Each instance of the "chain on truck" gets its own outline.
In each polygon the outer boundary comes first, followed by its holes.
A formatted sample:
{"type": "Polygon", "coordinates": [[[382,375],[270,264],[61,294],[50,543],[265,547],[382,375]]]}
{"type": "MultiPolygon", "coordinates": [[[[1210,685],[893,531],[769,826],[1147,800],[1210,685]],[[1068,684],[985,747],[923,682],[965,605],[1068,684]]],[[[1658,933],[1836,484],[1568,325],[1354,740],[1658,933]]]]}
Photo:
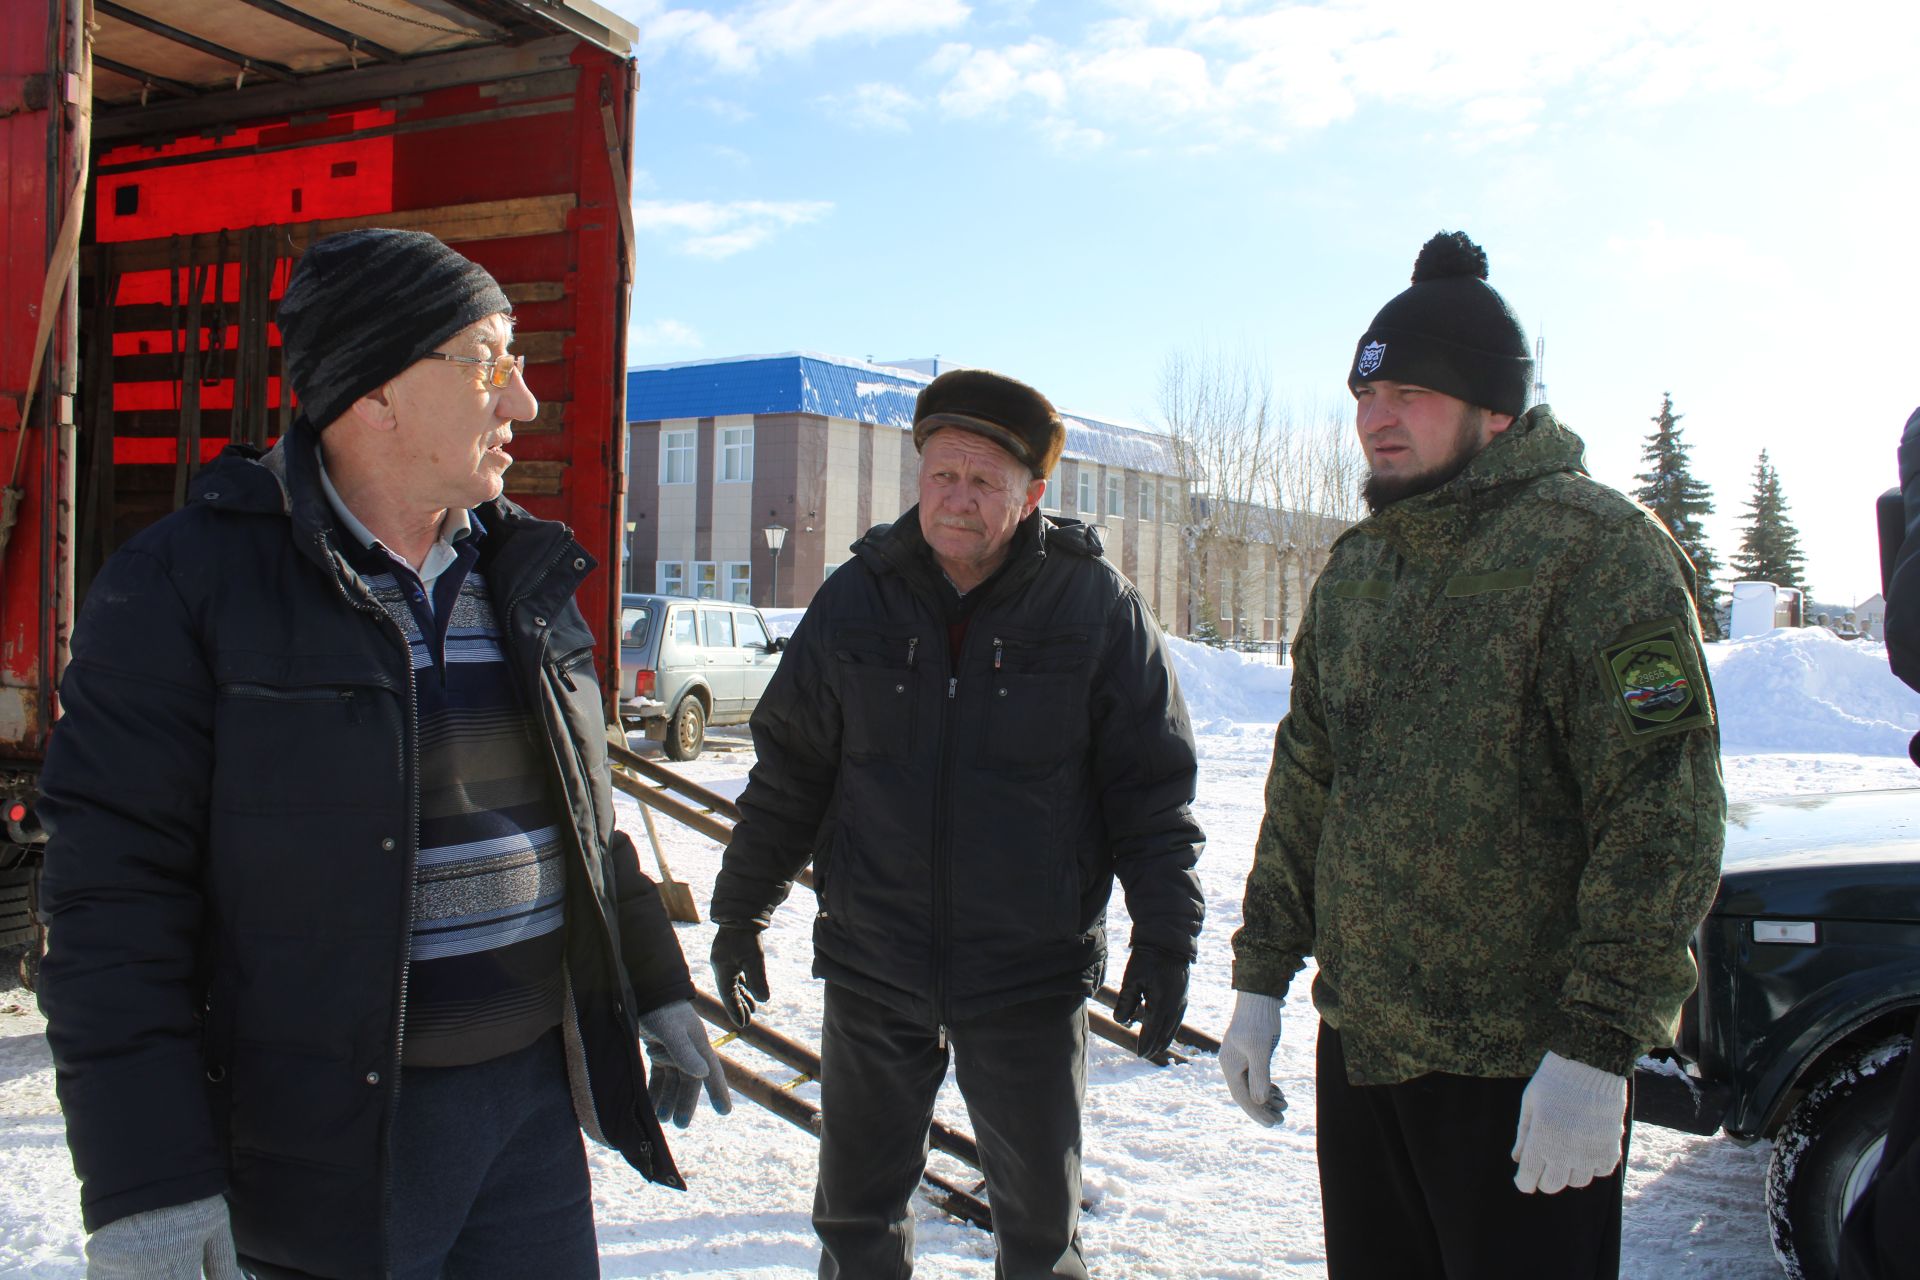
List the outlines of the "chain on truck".
{"type": "MultiPolygon", "coordinates": [[[[133,533],[183,504],[194,471],[230,444],[269,448],[292,420],[272,313],[296,260],[315,238],[360,226],[430,230],[488,269],[507,290],[540,417],[518,427],[506,494],[541,517],[563,521],[606,565],[617,565],[625,483],[625,337],[634,248],[630,188],[635,29],[587,0],[18,0],[0,8],[0,243],[7,245],[0,295],[0,940],[29,983],[44,939],[32,905],[44,830],[34,814],[38,767],[58,717],[58,683],[86,587],[109,555],[133,533]]],[[[592,576],[577,597],[602,644],[601,676],[610,714],[616,706],[618,596],[605,572],[592,576]]]]}

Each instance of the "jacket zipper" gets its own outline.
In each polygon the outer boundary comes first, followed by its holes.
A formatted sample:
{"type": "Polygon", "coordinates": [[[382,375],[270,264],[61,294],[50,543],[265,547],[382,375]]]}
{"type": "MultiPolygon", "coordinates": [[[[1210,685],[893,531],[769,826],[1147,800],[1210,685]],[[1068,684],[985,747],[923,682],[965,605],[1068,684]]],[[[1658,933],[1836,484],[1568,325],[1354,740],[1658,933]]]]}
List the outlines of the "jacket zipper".
{"type": "MultiPolygon", "coordinates": [[[[593,889],[590,869],[585,866],[587,851],[576,825],[570,820],[568,824],[574,831],[575,856],[584,889],[593,905],[593,912],[601,935],[602,951],[614,964],[617,960],[603,906],[593,889]]],[[[513,642],[512,616],[524,601],[548,579],[568,553],[573,542],[572,529],[564,527],[560,549],[545,569],[530,578],[527,586],[508,601],[502,625],[503,635],[511,646],[513,642]]],[[[542,731],[548,747],[552,778],[561,796],[566,794],[559,744],[553,733],[542,731]]],[[[543,627],[537,641],[540,651],[533,655],[533,696],[539,696],[539,674],[546,665],[543,654],[552,633],[543,627]]],[[[587,1094],[587,1102],[598,1124],[598,1107],[593,1095],[591,1071],[583,1069],[582,1075],[587,1094]]],[[[555,676],[567,683],[570,689],[575,687],[565,675],[578,663],[555,663],[555,676]]],[[[643,1136],[635,1140],[651,1162],[653,1158],[652,1144],[643,1136]]],[[[577,1028],[579,1021],[578,1005],[576,1000],[569,1012],[577,1028]]],[[[624,1018],[627,1012],[622,1001],[616,1000],[616,1008],[624,1018]]],[[[583,775],[587,773],[584,760],[575,759],[583,775]]],[[[613,990],[618,990],[617,973],[613,990]]]]}
{"type": "Polygon", "coordinates": [[[409,836],[404,853],[404,909],[401,922],[401,949],[391,1060],[388,1064],[387,1094],[386,1157],[382,1163],[382,1273],[392,1274],[392,1210],[393,1190],[392,1129],[399,1098],[406,1009],[408,995],[420,825],[419,807],[420,759],[417,696],[411,668],[412,652],[404,630],[377,602],[358,602],[348,589],[325,531],[315,536],[318,549],[325,562],[333,567],[335,585],[348,605],[384,621],[395,635],[408,672],[405,682],[408,730],[406,743],[409,773],[406,782],[409,836]]]}
{"type": "MultiPolygon", "coordinates": [[[[950,944],[952,904],[952,864],[948,814],[953,782],[957,712],[958,675],[950,675],[947,681],[947,702],[941,730],[941,786],[937,787],[934,811],[934,929],[933,1022],[941,1047],[945,1048],[948,996],[948,949],[950,944]]],[[[963,639],[961,658],[955,669],[962,669],[966,643],[963,639]]]]}

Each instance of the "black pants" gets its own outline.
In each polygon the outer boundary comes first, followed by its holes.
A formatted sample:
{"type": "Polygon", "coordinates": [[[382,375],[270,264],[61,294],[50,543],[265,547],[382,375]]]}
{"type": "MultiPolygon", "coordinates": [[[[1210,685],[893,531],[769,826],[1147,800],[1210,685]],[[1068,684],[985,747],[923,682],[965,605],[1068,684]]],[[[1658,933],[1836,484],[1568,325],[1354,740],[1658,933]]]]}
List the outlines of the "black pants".
{"type": "Polygon", "coordinates": [[[1317,1145],[1330,1280],[1592,1280],[1618,1276],[1625,1144],[1620,1168],[1606,1178],[1552,1195],[1522,1194],[1514,1184],[1515,1164],[1511,1157],[1526,1078],[1488,1079],[1434,1073],[1395,1085],[1356,1086],[1349,1083],[1339,1033],[1322,1022],[1318,1039],[1316,1083],[1317,1145]]]}
{"type": "MultiPolygon", "coordinates": [[[[912,1274],[914,1232],[910,1201],[926,1162],[934,1101],[948,1069],[948,1052],[933,1029],[831,982],[826,989],[821,1056],[822,1145],[813,1220],[823,1248],[819,1274],[825,1280],[904,1280],[912,1274]]],[[[1032,1001],[948,1028],[958,1084],[973,1124],[987,1179],[997,1246],[996,1276],[1004,1280],[1087,1276],[1078,1236],[1081,1183],[1081,1108],[1085,1087],[1086,1019],[1083,999],[1073,995],[1032,1001]]]]}

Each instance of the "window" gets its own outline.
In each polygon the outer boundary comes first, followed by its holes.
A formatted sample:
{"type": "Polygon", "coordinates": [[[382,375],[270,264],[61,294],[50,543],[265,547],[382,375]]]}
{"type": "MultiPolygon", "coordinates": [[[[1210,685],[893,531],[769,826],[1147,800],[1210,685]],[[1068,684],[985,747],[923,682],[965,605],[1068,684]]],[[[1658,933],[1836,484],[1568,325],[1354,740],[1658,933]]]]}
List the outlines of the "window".
{"type": "Polygon", "coordinates": [[[674,609],[669,616],[671,638],[676,646],[693,646],[697,643],[696,628],[696,611],[690,607],[674,609]]]}
{"type": "Polygon", "coordinates": [[[823,575],[823,579],[832,575],[840,566],[842,562],[830,562],[824,565],[823,575]]]}
{"type": "Polygon", "coordinates": [[[1106,514],[1112,516],[1123,516],[1123,479],[1118,473],[1109,473],[1106,488],[1107,493],[1106,514]]]}
{"type": "Polygon", "coordinates": [[[1052,472],[1046,479],[1046,487],[1040,504],[1042,509],[1056,512],[1060,510],[1059,483],[1060,468],[1057,463],[1052,472]]]}
{"type": "Polygon", "coordinates": [[[1149,478],[1143,478],[1140,483],[1139,492],[1138,518],[1143,521],[1150,521],[1154,519],[1154,503],[1156,482],[1149,478]]]}
{"type": "Polygon", "coordinates": [[[751,604],[751,571],[749,562],[727,562],[723,564],[725,587],[723,598],[735,603],[751,604]]]}
{"type": "Polygon", "coordinates": [[[690,430],[662,431],[660,477],[662,484],[692,484],[695,478],[695,431],[690,430]]]}
{"type": "Polygon", "coordinates": [[[703,644],[709,647],[734,648],[734,615],[728,610],[703,608],[699,611],[703,644]]]}
{"type": "Polygon", "coordinates": [[[1170,481],[1164,485],[1164,508],[1168,513],[1167,520],[1178,522],[1184,519],[1180,486],[1176,483],[1170,481]]]}
{"type": "Polygon", "coordinates": [[[646,643],[650,634],[652,622],[652,610],[645,606],[624,605],[621,612],[621,645],[626,646],[640,646],[646,643]]]}
{"type": "Polygon", "coordinates": [[[673,595],[686,595],[685,562],[656,562],[656,589],[660,594],[673,595]]]}
{"type": "Polygon", "coordinates": [[[720,482],[750,482],[753,478],[753,427],[724,427],[720,432],[720,482]]]}
{"type": "Polygon", "coordinates": [[[766,649],[769,642],[766,631],[759,616],[753,613],[742,612],[735,615],[736,639],[740,647],[766,649]]]}
{"type": "Polygon", "coordinates": [[[1097,515],[1094,476],[1091,468],[1083,464],[1078,469],[1076,512],[1083,516],[1097,515]]]}
{"type": "Polygon", "coordinates": [[[715,562],[694,562],[694,589],[692,594],[698,598],[709,599],[718,597],[718,587],[717,566],[715,562]]]}

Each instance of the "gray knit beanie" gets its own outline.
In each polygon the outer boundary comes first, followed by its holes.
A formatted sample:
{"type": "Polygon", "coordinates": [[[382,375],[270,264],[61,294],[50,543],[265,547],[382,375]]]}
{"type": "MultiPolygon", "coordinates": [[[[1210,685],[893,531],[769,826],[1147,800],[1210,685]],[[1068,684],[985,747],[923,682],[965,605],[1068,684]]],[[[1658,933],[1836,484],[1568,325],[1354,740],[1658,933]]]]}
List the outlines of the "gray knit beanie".
{"type": "Polygon", "coordinates": [[[335,421],[360,397],[386,383],[468,325],[512,307],[490,273],[426,232],[370,228],[336,234],[311,244],[296,266],[277,311],[286,372],[305,418],[318,431],[335,421]]]}

